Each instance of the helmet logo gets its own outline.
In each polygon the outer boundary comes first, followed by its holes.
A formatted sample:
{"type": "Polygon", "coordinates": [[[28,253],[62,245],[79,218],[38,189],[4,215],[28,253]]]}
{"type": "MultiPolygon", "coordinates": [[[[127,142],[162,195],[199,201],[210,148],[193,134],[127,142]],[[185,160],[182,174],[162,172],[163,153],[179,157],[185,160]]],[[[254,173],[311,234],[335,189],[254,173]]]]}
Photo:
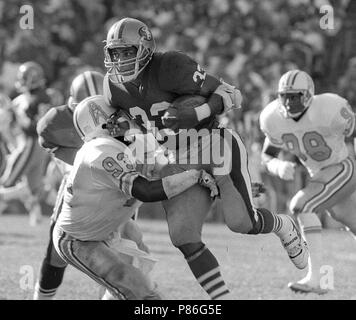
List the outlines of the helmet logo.
{"type": "Polygon", "coordinates": [[[150,41],[151,39],[152,41],[152,34],[150,30],[145,26],[144,26],[140,28],[138,32],[140,36],[144,38],[144,40],[150,41]]]}
{"type": "Polygon", "coordinates": [[[99,105],[94,102],[90,102],[89,105],[89,111],[95,125],[96,126],[98,126],[100,123],[100,118],[103,118],[104,121],[108,120],[109,117],[107,115],[99,105]]]}

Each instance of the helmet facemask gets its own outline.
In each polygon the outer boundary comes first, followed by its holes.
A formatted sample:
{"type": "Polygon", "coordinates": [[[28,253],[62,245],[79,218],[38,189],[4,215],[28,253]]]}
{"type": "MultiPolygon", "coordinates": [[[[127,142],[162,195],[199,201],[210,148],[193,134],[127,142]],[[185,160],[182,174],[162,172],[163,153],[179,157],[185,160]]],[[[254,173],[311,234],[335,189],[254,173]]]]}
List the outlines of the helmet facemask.
{"type": "Polygon", "coordinates": [[[116,45],[114,40],[111,44],[104,47],[105,57],[105,61],[104,59],[105,66],[108,70],[107,72],[110,80],[114,83],[123,83],[132,81],[136,79],[137,77],[143,70],[149,62],[152,56],[153,52],[149,49],[144,46],[141,40],[138,47],[135,45],[116,45]],[[119,57],[121,52],[124,50],[128,50],[130,48],[136,48],[136,53],[134,58],[122,59],[119,57]]]}
{"type": "Polygon", "coordinates": [[[127,142],[133,142],[136,134],[141,134],[142,132],[139,127],[124,111],[120,110],[112,114],[105,124],[102,127],[109,131],[110,136],[115,137],[124,137],[127,142]]]}
{"type": "Polygon", "coordinates": [[[291,70],[282,75],[279,81],[278,88],[278,98],[280,106],[280,110],[285,118],[293,118],[295,119],[302,115],[305,111],[311,105],[315,91],[314,86],[313,80],[305,71],[297,70],[291,70]]]}
{"type": "Polygon", "coordinates": [[[296,118],[300,116],[310,105],[312,96],[309,91],[305,90],[299,90],[295,91],[278,92],[278,98],[282,106],[283,115],[287,118],[296,118]]]}

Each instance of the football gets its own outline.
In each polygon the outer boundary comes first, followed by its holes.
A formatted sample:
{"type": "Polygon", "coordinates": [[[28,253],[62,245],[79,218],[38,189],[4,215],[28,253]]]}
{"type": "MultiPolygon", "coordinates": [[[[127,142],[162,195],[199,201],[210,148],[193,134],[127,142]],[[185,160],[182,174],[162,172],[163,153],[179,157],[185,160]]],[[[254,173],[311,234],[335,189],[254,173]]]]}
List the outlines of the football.
{"type": "Polygon", "coordinates": [[[171,106],[167,110],[163,118],[164,125],[174,130],[178,129],[190,129],[195,127],[198,123],[195,108],[205,103],[207,100],[205,97],[197,95],[185,95],[179,97],[173,101],[171,106]]]}
{"type": "Polygon", "coordinates": [[[208,100],[204,97],[199,95],[183,95],[185,96],[181,96],[173,101],[172,106],[176,108],[184,109],[189,108],[187,109],[192,109],[206,102],[208,100]]]}

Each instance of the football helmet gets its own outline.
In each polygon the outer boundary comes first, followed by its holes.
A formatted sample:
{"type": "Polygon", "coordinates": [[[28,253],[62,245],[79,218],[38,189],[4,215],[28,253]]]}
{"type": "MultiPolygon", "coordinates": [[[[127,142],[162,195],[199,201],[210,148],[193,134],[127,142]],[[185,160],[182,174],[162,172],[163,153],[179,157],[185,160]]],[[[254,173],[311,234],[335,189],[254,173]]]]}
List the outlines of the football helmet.
{"type": "Polygon", "coordinates": [[[106,103],[104,97],[101,95],[94,95],[86,98],[79,103],[75,109],[73,116],[74,125],[81,138],[86,142],[100,136],[124,137],[133,135],[136,133],[140,132],[137,125],[130,118],[127,114],[122,111],[117,111],[106,103]],[[109,121],[115,119],[115,126],[108,125],[109,121]]]}
{"type": "Polygon", "coordinates": [[[141,134],[142,131],[135,121],[128,113],[123,110],[118,110],[111,115],[106,124],[105,127],[109,132],[110,135],[114,137],[120,137],[118,136],[124,137],[126,141],[133,142],[136,134],[141,134]]]}
{"type": "Polygon", "coordinates": [[[299,70],[291,70],[286,73],[280,78],[278,86],[278,98],[280,102],[281,106],[281,111],[286,118],[295,118],[302,114],[310,105],[312,101],[315,91],[314,84],[312,79],[306,72],[299,70]]]}
{"type": "Polygon", "coordinates": [[[154,39],[150,30],[145,23],[133,18],[124,18],[112,25],[107,34],[106,44],[104,48],[105,59],[104,62],[109,79],[114,83],[123,83],[135,80],[147,65],[152,57],[156,47],[154,39]]]}
{"type": "Polygon", "coordinates": [[[19,68],[17,74],[17,80],[15,84],[16,89],[17,89],[21,92],[30,91],[44,86],[46,81],[45,80],[44,72],[42,67],[38,63],[31,61],[22,64],[19,68]]]}
{"type": "Polygon", "coordinates": [[[99,72],[93,71],[85,71],[74,78],[71,85],[70,90],[70,96],[68,100],[68,106],[73,112],[78,103],[86,98],[90,96],[97,95],[103,95],[103,85],[104,75],[99,72]]]}
{"type": "Polygon", "coordinates": [[[104,97],[101,95],[93,95],[95,96],[90,96],[81,101],[76,107],[74,111],[73,118],[73,122],[76,129],[80,137],[86,142],[91,140],[94,138],[105,135],[109,135],[109,131],[105,129],[106,122],[115,111],[115,110],[106,103],[104,97]]]}

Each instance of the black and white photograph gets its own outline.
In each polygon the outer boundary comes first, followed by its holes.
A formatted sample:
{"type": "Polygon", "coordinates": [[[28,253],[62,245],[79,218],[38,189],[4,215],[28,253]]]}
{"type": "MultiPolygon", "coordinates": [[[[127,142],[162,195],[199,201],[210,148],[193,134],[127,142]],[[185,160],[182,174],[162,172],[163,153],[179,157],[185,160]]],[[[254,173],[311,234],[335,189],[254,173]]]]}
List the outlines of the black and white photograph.
{"type": "Polygon", "coordinates": [[[223,320],[225,301],[268,300],[356,300],[356,0],[4,0],[0,0],[0,300],[135,300],[134,304],[119,303],[130,308],[124,319],[207,317],[223,320]]]}

